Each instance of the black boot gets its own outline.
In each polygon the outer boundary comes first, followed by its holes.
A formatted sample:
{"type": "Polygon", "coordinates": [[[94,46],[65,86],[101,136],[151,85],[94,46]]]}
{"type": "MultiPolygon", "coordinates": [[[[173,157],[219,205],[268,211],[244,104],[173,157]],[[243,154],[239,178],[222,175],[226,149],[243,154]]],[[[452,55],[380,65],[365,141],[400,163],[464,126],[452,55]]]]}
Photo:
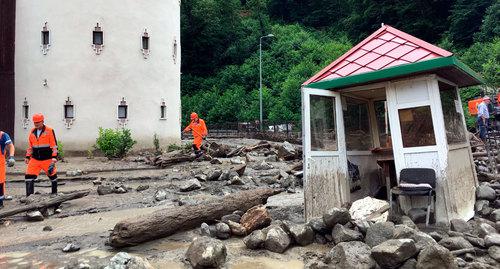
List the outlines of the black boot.
{"type": "Polygon", "coordinates": [[[25,182],[26,186],[26,197],[27,197],[32,194],[34,194],[34,182],[33,180],[29,180],[25,182]]]}
{"type": "Polygon", "coordinates": [[[58,185],[57,184],[57,180],[51,180],[51,188],[52,192],[50,193],[55,194],[57,194],[57,189],[58,185]]]}
{"type": "Polygon", "coordinates": [[[4,184],[2,183],[0,183],[0,208],[3,208],[4,194],[4,184]]]}

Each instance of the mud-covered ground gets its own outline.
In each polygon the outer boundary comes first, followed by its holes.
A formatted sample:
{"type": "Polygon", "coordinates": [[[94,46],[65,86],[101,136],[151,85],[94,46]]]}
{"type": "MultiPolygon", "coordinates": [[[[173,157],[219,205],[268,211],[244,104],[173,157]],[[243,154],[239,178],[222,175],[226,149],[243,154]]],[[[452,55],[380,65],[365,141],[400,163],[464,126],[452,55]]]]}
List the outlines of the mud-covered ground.
{"type": "MultiPolygon", "coordinates": [[[[46,217],[43,221],[33,222],[28,221],[24,213],[4,219],[0,222],[0,268],[59,268],[72,264],[87,263],[93,268],[106,263],[117,251],[124,251],[147,258],[156,268],[190,268],[184,261],[184,254],[193,238],[200,234],[199,229],[181,232],[170,237],[161,239],[134,247],[117,250],[106,245],[109,234],[116,223],[124,219],[137,217],[159,209],[179,207],[188,204],[202,203],[208,199],[220,197],[229,193],[260,187],[276,186],[276,177],[280,171],[286,171],[298,161],[271,161],[261,152],[251,152],[253,162],[248,163],[243,179],[244,185],[230,185],[222,181],[211,181],[201,182],[202,189],[182,193],[179,188],[188,180],[199,174],[206,174],[216,169],[227,170],[235,166],[235,159],[221,158],[222,164],[211,164],[207,161],[182,163],[163,169],[158,169],[137,161],[136,155],[121,161],[110,161],[104,158],[68,158],[67,162],[58,164],[60,179],[59,192],[65,193],[78,190],[91,190],[90,194],[83,198],[66,202],[61,205],[62,212],[46,217]],[[104,184],[124,185],[128,189],[128,193],[116,194],[98,195],[96,180],[104,184]],[[82,250],[72,253],[65,253],[61,250],[69,243],[76,243],[82,250]],[[255,170],[251,168],[266,159],[274,168],[263,170],[255,170]],[[159,201],[154,197],[158,190],[166,191],[166,199],[159,201]],[[66,176],[67,171],[83,170],[83,175],[66,176]],[[137,191],[138,186],[148,186],[147,190],[137,191]],[[50,226],[52,231],[44,231],[45,226],[50,226]]],[[[306,248],[295,247],[282,254],[278,254],[262,251],[246,250],[241,238],[232,238],[225,241],[228,248],[228,268],[304,268],[303,258],[307,252],[326,252],[329,246],[312,244],[306,248]]],[[[290,191],[282,193],[269,199],[268,208],[274,218],[298,223],[303,221],[303,192],[299,185],[290,191]]],[[[22,205],[19,200],[25,195],[23,172],[26,166],[18,161],[16,168],[9,171],[7,194],[14,198],[5,202],[5,207],[0,212],[22,205]]],[[[46,176],[41,176],[34,189],[42,195],[48,195],[50,188],[46,176]]],[[[258,144],[258,140],[241,139],[235,140],[219,141],[232,146],[258,144]]]]}

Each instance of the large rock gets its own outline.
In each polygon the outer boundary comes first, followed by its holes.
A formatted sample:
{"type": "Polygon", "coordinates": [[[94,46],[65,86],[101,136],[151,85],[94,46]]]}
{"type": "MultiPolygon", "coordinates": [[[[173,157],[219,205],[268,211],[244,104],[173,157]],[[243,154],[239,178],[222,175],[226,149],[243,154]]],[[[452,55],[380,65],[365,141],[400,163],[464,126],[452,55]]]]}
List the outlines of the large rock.
{"type": "Polygon", "coordinates": [[[335,243],[336,244],[338,244],[342,242],[357,241],[362,241],[363,237],[363,236],[360,232],[346,228],[342,225],[340,224],[336,224],[332,232],[332,236],[335,243]]]}
{"type": "Polygon", "coordinates": [[[287,233],[279,226],[275,226],[275,227],[270,228],[268,232],[267,231],[266,239],[264,245],[266,249],[272,252],[281,253],[282,253],[290,246],[291,242],[291,241],[287,233]]]}
{"type": "Polygon", "coordinates": [[[302,246],[305,246],[310,244],[314,242],[315,235],[313,229],[307,224],[303,224],[305,225],[292,225],[289,227],[290,233],[296,243],[302,246]]]}
{"type": "Polygon", "coordinates": [[[75,252],[80,250],[80,246],[76,244],[72,243],[70,243],[66,245],[62,250],[62,251],[67,253],[71,252],[75,252]]]}
{"type": "Polygon", "coordinates": [[[417,249],[420,250],[430,245],[437,244],[437,242],[429,235],[425,233],[411,228],[405,225],[396,225],[394,233],[394,239],[404,239],[406,238],[414,240],[416,245],[417,249]]]}
{"type": "Polygon", "coordinates": [[[485,200],[494,201],[496,198],[496,194],[494,189],[487,185],[483,184],[479,186],[478,186],[476,190],[476,199],[479,200],[485,200]]]}
{"type": "Polygon", "coordinates": [[[195,269],[202,268],[221,268],[224,264],[226,260],[227,252],[226,247],[221,241],[207,237],[199,237],[194,240],[189,247],[186,253],[186,258],[195,269]]]}
{"type": "Polygon", "coordinates": [[[334,247],[331,250],[325,257],[325,262],[332,266],[327,268],[357,269],[368,269],[375,268],[375,262],[371,255],[371,251],[369,246],[362,242],[358,241],[353,241],[351,242],[343,242],[338,244],[334,247]]]}
{"type": "Polygon", "coordinates": [[[314,231],[315,232],[321,235],[325,235],[329,233],[330,233],[330,229],[327,226],[323,220],[323,218],[317,217],[311,219],[308,224],[309,224],[314,231]]]}
{"type": "Polygon", "coordinates": [[[43,215],[40,211],[36,210],[35,211],[31,211],[27,212],[26,217],[28,221],[42,221],[44,220],[44,216],[43,215]]]}
{"type": "Polygon", "coordinates": [[[469,248],[473,248],[473,245],[463,237],[455,236],[457,237],[450,237],[442,239],[439,243],[441,245],[445,247],[450,250],[457,250],[469,248]]]}
{"type": "Polygon", "coordinates": [[[323,220],[326,225],[330,228],[333,228],[336,224],[340,224],[343,225],[350,221],[352,219],[348,210],[344,208],[333,208],[323,215],[323,220]]]}
{"type": "Polygon", "coordinates": [[[490,257],[494,259],[498,262],[500,262],[500,246],[492,246],[488,248],[488,253],[490,257]]]}
{"type": "Polygon", "coordinates": [[[263,228],[269,225],[272,220],[270,215],[264,205],[258,205],[251,208],[241,217],[240,222],[246,230],[247,234],[249,234],[257,229],[263,228]]]}
{"type": "Polygon", "coordinates": [[[415,269],[416,267],[417,262],[416,259],[412,258],[403,263],[399,269],[415,269]]]}
{"type": "Polygon", "coordinates": [[[181,185],[180,191],[183,192],[187,192],[199,189],[201,188],[201,183],[196,179],[189,179],[182,187],[181,185]]]}
{"type": "Polygon", "coordinates": [[[353,220],[368,220],[376,222],[386,222],[388,215],[389,204],[388,201],[376,199],[368,196],[364,198],[354,201],[349,210],[351,216],[353,220]],[[375,214],[375,212],[383,212],[380,214],[375,214]]]}
{"type": "Polygon", "coordinates": [[[161,201],[166,199],[167,197],[167,192],[165,190],[161,189],[159,190],[157,190],[154,196],[154,199],[157,201],[161,201]]]}
{"type": "Polygon", "coordinates": [[[465,221],[461,219],[452,219],[450,222],[450,227],[452,231],[455,231],[463,233],[468,233],[470,232],[470,228],[466,221],[465,221]]]}
{"type": "Polygon", "coordinates": [[[292,160],[294,159],[298,156],[298,152],[294,145],[290,144],[290,143],[286,141],[278,147],[278,156],[280,159],[287,160],[292,160]]]}
{"type": "Polygon", "coordinates": [[[266,239],[266,234],[261,230],[256,230],[254,231],[243,239],[243,241],[247,248],[252,249],[259,249],[263,247],[266,239]]]}
{"type": "Polygon", "coordinates": [[[372,225],[368,228],[365,239],[366,244],[367,244],[371,247],[373,247],[383,242],[393,238],[395,227],[394,223],[390,222],[380,222],[372,225]]]}
{"type": "Polygon", "coordinates": [[[401,265],[407,260],[414,256],[418,253],[415,243],[412,239],[391,239],[380,244],[372,248],[371,252],[372,256],[380,267],[385,268],[396,268],[401,265]]]}
{"type": "Polygon", "coordinates": [[[228,224],[224,223],[220,222],[222,223],[218,223],[215,225],[215,229],[216,231],[215,236],[220,239],[226,239],[230,238],[231,234],[231,230],[228,224]]]}
{"type": "Polygon", "coordinates": [[[154,268],[147,260],[140,257],[134,256],[129,254],[125,252],[120,252],[111,258],[109,264],[103,269],[154,269],[154,268]]]}
{"type": "Polygon", "coordinates": [[[416,268],[419,269],[434,269],[438,268],[443,269],[457,269],[458,265],[452,253],[446,248],[440,245],[436,244],[428,246],[421,250],[418,256],[416,268]]]}
{"type": "Polygon", "coordinates": [[[97,193],[100,195],[106,195],[111,194],[115,192],[114,185],[99,185],[97,188],[97,193]]]}
{"type": "Polygon", "coordinates": [[[233,214],[235,213],[232,214],[224,215],[221,219],[222,222],[227,223],[229,220],[237,223],[240,223],[241,216],[237,214],[233,214]]]}
{"type": "Polygon", "coordinates": [[[221,175],[222,173],[222,171],[220,170],[215,170],[211,172],[207,175],[207,180],[210,181],[217,181],[221,175]]]}
{"type": "Polygon", "coordinates": [[[484,237],[486,247],[489,247],[494,245],[499,246],[500,246],[500,234],[492,234],[485,236],[485,239],[484,237]]]}
{"type": "Polygon", "coordinates": [[[238,174],[239,177],[243,176],[246,168],[246,164],[242,164],[240,165],[235,167],[231,169],[233,171],[238,174]]]}
{"type": "Polygon", "coordinates": [[[246,229],[240,224],[236,222],[229,220],[228,219],[227,224],[229,226],[231,233],[232,234],[238,236],[242,236],[246,235],[246,229]]]}
{"type": "Polygon", "coordinates": [[[493,210],[490,215],[490,218],[491,220],[497,222],[495,221],[500,221],[500,209],[495,209],[497,210],[493,210]]]}
{"type": "Polygon", "coordinates": [[[480,223],[477,228],[478,235],[483,238],[487,235],[492,234],[493,234],[497,233],[496,229],[487,223],[480,223]]]}

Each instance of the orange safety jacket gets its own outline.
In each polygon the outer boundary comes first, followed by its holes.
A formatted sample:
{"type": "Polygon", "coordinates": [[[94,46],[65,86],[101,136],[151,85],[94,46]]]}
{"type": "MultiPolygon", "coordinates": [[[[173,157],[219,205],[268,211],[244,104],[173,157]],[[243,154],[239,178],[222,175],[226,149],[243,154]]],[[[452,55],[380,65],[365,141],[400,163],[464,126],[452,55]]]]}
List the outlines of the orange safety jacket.
{"type": "Polygon", "coordinates": [[[57,158],[58,154],[58,150],[56,137],[53,129],[49,127],[44,125],[39,136],[37,138],[37,129],[35,128],[32,129],[29,136],[28,141],[29,146],[26,153],[26,158],[32,158],[36,160],[48,160],[53,158],[57,158]]]}
{"type": "Polygon", "coordinates": [[[204,137],[208,135],[208,131],[205,123],[204,120],[200,119],[198,120],[200,121],[196,122],[192,121],[184,130],[186,132],[191,130],[193,135],[194,139],[193,143],[199,147],[202,143],[204,137]]]}

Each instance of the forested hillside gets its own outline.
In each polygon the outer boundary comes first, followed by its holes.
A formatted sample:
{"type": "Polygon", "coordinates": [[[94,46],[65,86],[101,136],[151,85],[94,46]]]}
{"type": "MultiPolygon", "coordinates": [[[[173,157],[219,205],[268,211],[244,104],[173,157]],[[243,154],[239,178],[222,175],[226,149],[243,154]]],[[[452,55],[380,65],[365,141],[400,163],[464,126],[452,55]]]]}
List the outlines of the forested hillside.
{"type": "MultiPolygon", "coordinates": [[[[385,23],[453,52],[464,62],[484,77],[491,86],[500,87],[500,0],[278,0],[182,0],[181,14],[182,34],[182,102],[183,118],[185,122],[190,111],[198,111],[209,123],[222,122],[251,121],[259,119],[259,38],[271,33],[276,37],[263,39],[263,90],[264,118],[271,122],[300,121],[300,84],[385,23]]],[[[479,94],[477,88],[462,90],[462,98],[467,99],[479,94]]]]}

